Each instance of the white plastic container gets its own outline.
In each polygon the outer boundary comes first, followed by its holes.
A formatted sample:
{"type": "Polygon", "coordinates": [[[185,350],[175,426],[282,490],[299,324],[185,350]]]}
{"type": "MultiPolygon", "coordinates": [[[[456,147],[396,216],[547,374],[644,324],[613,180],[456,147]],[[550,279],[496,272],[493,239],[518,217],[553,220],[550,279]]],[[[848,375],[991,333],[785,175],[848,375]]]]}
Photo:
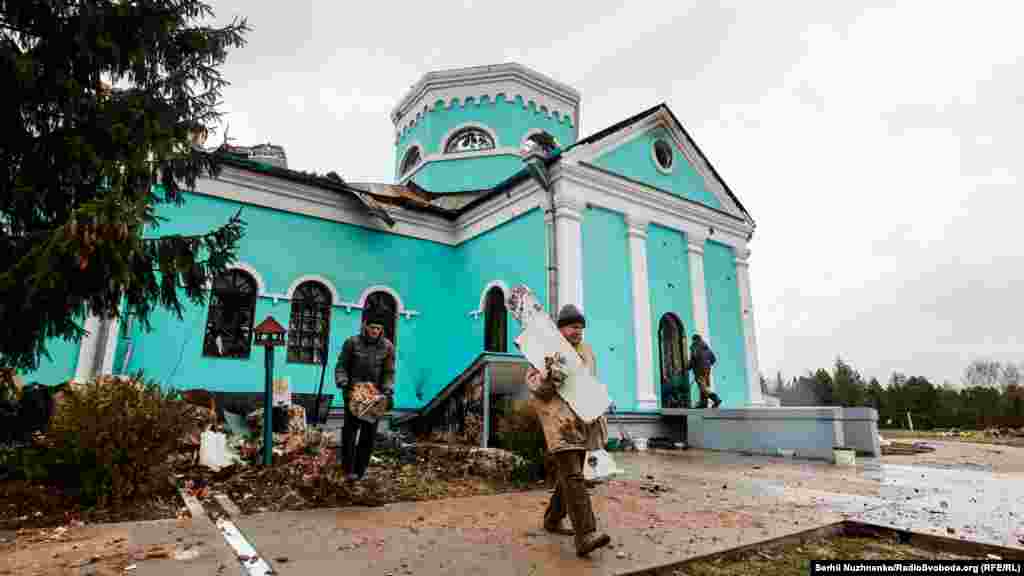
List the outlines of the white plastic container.
{"type": "Polygon", "coordinates": [[[854,449],[842,448],[836,447],[833,451],[835,464],[839,466],[854,466],[856,458],[855,457],[856,453],[854,449]]]}
{"type": "Polygon", "coordinates": [[[222,433],[210,431],[204,431],[201,436],[199,464],[210,468],[214,470],[218,470],[227,466],[231,465],[231,461],[228,457],[228,452],[226,442],[226,435],[222,433]]]}
{"type": "Polygon", "coordinates": [[[638,451],[646,451],[648,448],[648,438],[635,438],[634,443],[638,451]]]}
{"type": "Polygon", "coordinates": [[[584,467],[584,476],[585,480],[596,481],[600,482],[608,479],[612,476],[622,472],[605,449],[599,450],[587,452],[586,463],[584,467]]]}

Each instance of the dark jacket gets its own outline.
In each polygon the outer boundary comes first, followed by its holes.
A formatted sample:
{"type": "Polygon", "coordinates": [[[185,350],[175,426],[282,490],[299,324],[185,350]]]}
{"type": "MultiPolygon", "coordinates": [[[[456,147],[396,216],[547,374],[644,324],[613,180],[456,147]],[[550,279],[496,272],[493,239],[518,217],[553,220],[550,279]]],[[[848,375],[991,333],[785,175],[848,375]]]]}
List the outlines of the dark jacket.
{"type": "Polygon", "coordinates": [[[710,367],[716,362],[716,358],[714,354],[706,343],[702,341],[700,343],[694,342],[691,346],[691,367],[696,372],[710,367]]]}
{"type": "Polygon", "coordinates": [[[338,358],[335,371],[335,382],[338,388],[343,390],[358,382],[371,382],[377,385],[382,393],[393,391],[395,368],[395,350],[393,344],[386,338],[382,336],[375,342],[360,334],[347,339],[338,358]]]}

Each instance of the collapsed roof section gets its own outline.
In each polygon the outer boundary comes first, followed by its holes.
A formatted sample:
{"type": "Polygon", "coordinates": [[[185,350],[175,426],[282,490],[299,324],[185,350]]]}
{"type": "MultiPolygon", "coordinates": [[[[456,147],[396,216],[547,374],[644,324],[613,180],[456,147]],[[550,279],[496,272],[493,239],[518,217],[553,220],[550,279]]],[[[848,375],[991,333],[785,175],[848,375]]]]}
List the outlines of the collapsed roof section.
{"type": "MultiPolygon", "coordinates": [[[[383,221],[391,228],[396,222],[388,212],[388,207],[395,207],[432,214],[453,221],[469,210],[531,177],[530,170],[526,165],[513,175],[491,188],[455,193],[435,193],[424,189],[411,180],[404,184],[364,183],[349,183],[337,177],[326,177],[259,162],[233,154],[229,149],[221,148],[214,152],[222,162],[236,167],[349,195],[357,199],[369,213],[383,221]]],[[[742,213],[753,225],[753,219],[704,154],[696,145],[678,119],[666,105],[662,103],[597,132],[561,150],[556,149],[544,158],[544,165],[550,166],[559,161],[562,156],[575,148],[597,142],[624,130],[661,110],[665,110],[679,129],[691,141],[698,154],[742,213]]]]}
{"type": "Polygon", "coordinates": [[[526,179],[528,175],[525,168],[493,188],[458,194],[435,194],[427,191],[410,181],[406,184],[350,183],[341,180],[280,167],[247,159],[223,150],[216,150],[216,155],[220,162],[230,166],[328,190],[356,198],[371,214],[393,227],[396,222],[388,212],[388,207],[396,207],[433,214],[453,221],[470,208],[526,179]]]}

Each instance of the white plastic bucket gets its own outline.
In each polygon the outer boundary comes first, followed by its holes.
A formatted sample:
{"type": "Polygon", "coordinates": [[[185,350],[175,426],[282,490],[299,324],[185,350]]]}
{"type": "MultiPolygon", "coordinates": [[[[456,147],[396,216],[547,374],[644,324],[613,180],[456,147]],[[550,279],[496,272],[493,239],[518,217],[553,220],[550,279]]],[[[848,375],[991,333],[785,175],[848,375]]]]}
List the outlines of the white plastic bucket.
{"type": "Polygon", "coordinates": [[[836,448],[833,450],[834,456],[835,464],[839,466],[855,466],[855,450],[852,449],[836,448]]]}

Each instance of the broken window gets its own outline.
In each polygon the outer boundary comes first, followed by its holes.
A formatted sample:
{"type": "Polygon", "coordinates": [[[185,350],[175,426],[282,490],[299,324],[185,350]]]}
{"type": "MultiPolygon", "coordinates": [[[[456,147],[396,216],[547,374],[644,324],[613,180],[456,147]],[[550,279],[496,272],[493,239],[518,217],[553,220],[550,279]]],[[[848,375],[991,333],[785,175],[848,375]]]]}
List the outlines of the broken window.
{"type": "Polygon", "coordinates": [[[658,331],[661,368],[662,398],[662,404],[666,407],[689,407],[689,388],[686,376],[686,352],[685,333],[682,325],[677,316],[671,313],[667,313],[661,317],[658,331]]]}
{"type": "Polygon", "coordinates": [[[445,146],[445,153],[453,153],[475,151],[494,149],[495,145],[494,139],[484,130],[480,128],[471,127],[459,130],[448,140],[445,146]]]}
{"type": "Polygon", "coordinates": [[[671,146],[662,139],[657,139],[654,144],[654,148],[655,158],[660,168],[666,171],[671,170],[673,161],[673,154],[671,146]]]}
{"type": "Polygon", "coordinates": [[[485,300],[485,336],[484,351],[507,353],[507,311],[505,306],[503,290],[495,285],[488,291],[485,300]]]}
{"type": "Polygon", "coordinates": [[[420,150],[418,146],[413,146],[406,154],[402,162],[400,170],[400,175],[404,175],[417,165],[421,158],[420,150]]]}
{"type": "Polygon", "coordinates": [[[322,283],[314,281],[305,281],[295,289],[292,297],[288,341],[288,362],[295,363],[322,364],[327,353],[329,339],[330,317],[332,301],[330,292],[322,283]]]}
{"type": "Polygon", "coordinates": [[[249,358],[251,350],[252,332],[257,294],[257,285],[252,276],[242,270],[231,269],[218,276],[214,281],[208,311],[208,316],[203,347],[203,356],[241,358],[249,358]]]}
{"type": "Polygon", "coordinates": [[[526,139],[537,146],[546,154],[551,154],[558,146],[557,140],[547,132],[542,131],[531,135],[526,139]]]}

